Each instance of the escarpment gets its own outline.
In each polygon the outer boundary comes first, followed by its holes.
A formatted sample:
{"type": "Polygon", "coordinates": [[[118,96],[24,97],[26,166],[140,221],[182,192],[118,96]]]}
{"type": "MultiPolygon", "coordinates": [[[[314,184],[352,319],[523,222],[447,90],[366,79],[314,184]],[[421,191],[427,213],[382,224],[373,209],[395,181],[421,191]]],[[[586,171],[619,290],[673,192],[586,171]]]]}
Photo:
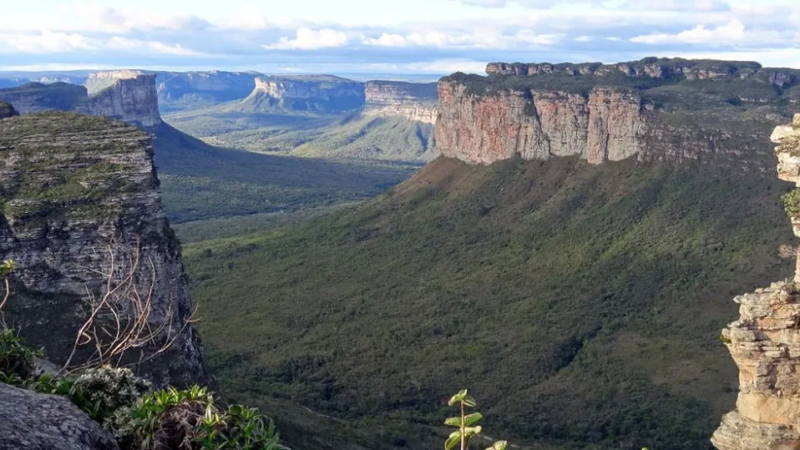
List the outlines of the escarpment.
{"type": "Polygon", "coordinates": [[[32,83],[11,89],[0,89],[0,100],[11,104],[22,114],[26,114],[45,111],[76,111],[86,114],[108,117],[145,127],[152,127],[162,123],[158,108],[158,100],[155,84],[156,74],[144,74],[137,71],[113,71],[91,74],[87,82],[87,87],[62,83],[46,84],[32,83]]]}
{"type": "MultiPolygon", "coordinates": [[[[795,252],[798,256],[798,265],[794,280],[773,283],[770,287],[737,297],[733,300],[740,305],[740,318],[723,330],[721,335],[739,369],[739,392],[735,411],[723,416],[722,423],[711,440],[718,450],[800,449],[800,350],[800,291],[797,286],[800,281],[800,252],[795,252]]],[[[791,126],[777,128],[772,136],[777,148],[779,178],[800,184],[800,113],[791,126]]],[[[800,188],[783,198],[796,236],[800,237],[800,188]]]]}
{"type": "MultiPolygon", "coordinates": [[[[118,286],[128,274],[134,282],[130,287],[152,313],[146,316],[151,329],[158,330],[150,344],[132,351],[122,362],[136,364],[142,351],[145,357],[171,341],[170,349],[138,368],[157,384],[183,385],[208,382],[199,340],[190,324],[193,311],[179,246],[162,208],[153,161],[152,137],[134,127],[105,118],[65,112],[47,112],[0,120],[0,154],[4,163],[0,171],[0,258],[15,260],[16,266],[12,296],[7,305],[6,321],[19,328],[32,345],[45,347],[48,357],[58,364],[65,363],[74,346],[77,331],[87,318],[90,303],[108,291],[110,285],[118,286]]],[[[79,353],[76,360],[87,356],[79,353]]]]}
{"type": "Polygon", "coordinates": [[[438,96],[437,83],[411,83],[387,81],[368,81],[365,85],[365,102],[364,115],[379,117],[402,117],[412,121],[435,124],[438,112],[437,106],[438,96]]]}
{"type": "Polygon", "coordinates": [[[231,106],[228,110],[242,112],[267,112],[275,110],[294,111],[306,111],[322,113],[330,113],[354,110],[363,106],[365,98],[364,87],[362,83],[338,77],[325,75],[307,76],[285,77],[259,76],[255,78],[255,87],[249,96],[238,104],[231,106]]]}
{"type": "Polygon", "coordinates": [[[761,68],[757,63],[730,63],[719,61],[656,60],[652,59],[613,65],[585,64],[489,64],[486,77],[456,73],[439,81],[439,113],[436,130],[437,148],[440,154],[474,164],[487,164],[516,156],[540,160],[561,156],[577,156],[593,164],[632,158],[642,161],[698,161],[749,171],[768,171],[774,155],[767,144],[770,131],[792,113],[792,105],[800,100],[800,71],[761,68]]]}

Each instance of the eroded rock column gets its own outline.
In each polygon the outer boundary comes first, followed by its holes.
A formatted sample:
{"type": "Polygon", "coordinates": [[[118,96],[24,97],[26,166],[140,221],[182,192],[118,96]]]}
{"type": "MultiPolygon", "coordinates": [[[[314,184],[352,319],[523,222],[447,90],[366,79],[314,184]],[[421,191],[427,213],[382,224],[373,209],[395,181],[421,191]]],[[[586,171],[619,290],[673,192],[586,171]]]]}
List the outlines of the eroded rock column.
{"type": "MultiPolygon", "coordinates": [[[[711,441],[718,450],[800,450],[800,258],[794,280],[774,283],[769,287],[734,299],[740,306],[740,318],[722,331],[722,337],[739,369],[740,390],[735,411],[725,415],[720,426],[711,441]]],[[[777,145],[778,171],[780,179],[795,182],[800,187],[800,113],[791,125],[777,128],[771,137],[777,145]]],[[[796,236],[800,237],[800,188],[783,197],[796,236]]]]}

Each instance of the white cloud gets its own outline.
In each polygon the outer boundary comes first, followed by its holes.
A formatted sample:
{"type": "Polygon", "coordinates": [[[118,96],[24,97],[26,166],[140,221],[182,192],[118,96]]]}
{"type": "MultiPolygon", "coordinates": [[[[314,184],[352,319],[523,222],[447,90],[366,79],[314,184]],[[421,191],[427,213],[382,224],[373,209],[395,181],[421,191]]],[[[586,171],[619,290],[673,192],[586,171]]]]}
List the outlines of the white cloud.
{"type": "Polygon", "coordinates": [[[107,49],[118,50],[122,50],[144,52],[154,52],[160,54],[178,56],[200,56],[202,53],[186,48],[179,44],[167,44],[157,41],[145,41],[115,36],[108,41],[105,46],[107,49]]]}
{"type": "Polygon", "coordinates": [[[377,38],[371,38],[363,39],[362,42],[363,44],[371,46],[390,47],[404,47],[408,45],[408,41],[403,35],[397,34],[383,33],[377,38]]]}
{"type": "Polygon", "coordinates": [[[346,46],[349,42],[349,38],[345,33],[332,29],[326,29],[314,30],[307,28],[301,28],[296,31],[296,39],[290,39],[285,37],[280,39],[278,43],[271,45],[262,45],[262,48],[269,50],[276,49],[309,50],[324,48],[332,48],[346,46]]]}
{"type": "Polygon", "coordinates": [[[630,39],[630,41],[635,43],[654,44],[675,43],[698,44],[724,45],[743,40],[745,36],[745,27],[743,23],[737,19],[733,19],[725,25],[721,25],[715,28],[708,28],[704,25],[698,25],[692,29],[683,31],[676,34],[657,34],[641,35],[630,39]]]}
{"type": "Polygon", "coordinates": [[[443,48],[507,49],[517,46],[526,46],[535,45],[540,46],[553,44],[560,39],[560,35],[552,34],[536,34],[529,30],[522,30],[512,34],[504,34],[489,30],[487,31],[475,31],[471,33],[450,33],[438,31],[420,32],[405,35],[384,33],[377,38],[371,38],[362,39],[362,44],[369,46],[390,47],[407,47],[411,46],[443,48]]]}
{"type": "Polygon", "coordinates": [[[245,6],[235,15],[220,22],[220,26],[224,28],[244,30],[261,30],[269,28],[270,24],[269,20],[257,5],[252,4],[245,6]]]}
{"type": "Polygon", "coordinates": [[[159,30],[180,31],[206,29],[212,25],[207,21],[196,16],[184,15],[174,16],[170,15],[146,13],[140,10],[124,9],[116,9],[96,4],[89,4],[75,9],[76,19],[75,23],[66,26],[86,32],[91,31],[109,33],[127,33],[137,30],[159,30]]]}
{"type": "Polygon", "coordinates": [[[36,54],[47,53],[64,53],[82,50],[94,50],[98,47],[98,43],[92,39],[80,34],[48,31],[43,31],[36,33],[0,33],[0,52],[21,53],[32,53],[36,54]]]}

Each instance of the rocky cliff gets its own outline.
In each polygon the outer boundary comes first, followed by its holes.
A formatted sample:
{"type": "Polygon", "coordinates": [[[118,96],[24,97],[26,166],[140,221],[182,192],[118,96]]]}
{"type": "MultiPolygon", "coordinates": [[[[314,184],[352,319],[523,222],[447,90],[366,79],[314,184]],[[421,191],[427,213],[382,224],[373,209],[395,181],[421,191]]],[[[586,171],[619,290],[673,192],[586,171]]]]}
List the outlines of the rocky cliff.
{"type": "Polygon", "coordinates": [[[302,111],[325,113],[340,112],[354,110],[363,106],[365,99],[364,87],[363,83],[333,76],[321,75],[310,76],[274,77],[260,76],[255,78],[255,87],[249,96],[237,105],[233,106],[228,110],[243,112],[302,111]]]}
{"type": "MultiPolygon", "coordinates": [[[[162,122],[159,111],[157,94],[155,86],[156,74],[142,74],[132,71],[117,71],[108,73],[92,74],[89,79],[105,76],[104,81],[111,82],[108,86],[95,92],[78,107],[78,111],[88,114],[102,116],[120,120],[144,127],[156,126],[162,122]]],[[[99,86],[99,81],[95,81],[94,87],[99,86]]]]}
{"type": "Polygon", "coordinates": [[[62,83],[45,84],[33,83],[14,88],[0,89],[0,100],[12,105],[22,114],[46,111],[77,111],[87,114],[104,116],[128,122],[139,126],[150,127],[161,123],[158,105],[154,74],[143,74],[137,71],[114,71],[91,74],[86,87],[62,83]],[[93,94],[89,95],[90,89],[93,94]]]}
{"type": "Polygon", "coordinates": [[[0,258],[17,261],[12,298],[6,319],[19,328],[32,345],[45,347],[50,359],[62,364],[72,348],[77,328],[87,316],[87,298],[102,294],[112,266],[124,272],[124,264],[131,268],[139,293],[152,293],[150,324],[155,328],[168,324],[158,335],[158,344],[177,336],[175,346],[140,369],[158,384],[170,383],[180,385],[209,381],[203,363],[200,342],[188,322],[193,311],[181,258],[180,246],[170,227],[161,204],[153,161],[152,137],[131,126],[104,118],[64,112],[48,112],[12,117],[0,121],[0,154],[4,163],[0,171],[0,258]],[[132,259],[137,256],[140,264],[133,264],[132,259]]]}
{"type": "Polygon", "coordinates": [[[731,63],[706,61],[661,60],[649,60],[615,65],[579,64],[491,64],[487,67],[488,77],[458,74],[443,78],[439,83],[439,118],[436,129],[437,148],[440,154],[475,164],[486,164],[518,155],[525,159],[546,159],[556,156],[577,156],[594,164],[625,159],[672,161],[696,160],[753,170],[768,170],[773,155],[767,143],[770,131],[790,114],[793,103],[800,101],[800,71],[765,69],[756,63],[731,63]]]}
{"type": "MultiPolygon", "coordinates": [[[[739,392],[735,411],[724,416],[721,425],[712,438],[713,445],[721,450],[800,449],[800,327],[800,252],[798,252],[798,268],[794,279],[773,284],[769,287],[733,299],[740,307],[740,318],[723,330],[721,335],[739,369],[739,392]]],[[[797,114],[792,126],[777,128],[772,139],[777,143],[778,173],[780,178],[800,185],[800,114],[797,114]]],[[[796,236],[800,237],[800,187],[784,198],[796,236]]]]}
{"type": "Polygon", "coordinates": [[[365,107],[364,112],[365,116],[388,117],[403,117],[409,120],[432,124],[435,124],[438,112],[437,105],[438,100],[437,83],[414,83],[387,81],[368,81],[365,85],[365,107]]]}

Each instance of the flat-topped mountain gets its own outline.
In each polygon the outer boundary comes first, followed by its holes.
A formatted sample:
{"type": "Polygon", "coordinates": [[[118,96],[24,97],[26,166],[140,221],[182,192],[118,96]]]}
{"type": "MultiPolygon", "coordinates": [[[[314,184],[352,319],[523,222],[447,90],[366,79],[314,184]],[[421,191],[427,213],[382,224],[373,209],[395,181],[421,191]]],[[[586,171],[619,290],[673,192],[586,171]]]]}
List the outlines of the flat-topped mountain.
{"type": "Polygon", "coordinates": [[[364,114],[368,116],[389,117],[403,117],[413,121],[435,124],[437,115],[438,93],[436,83],[414,83],[390,81],[368,81],[365,85],[365,105],[364,114]]]}
{"type": "Polygon", "coordinates": [[[244,99],[252,92],[255,78],[260,75],[256,72],[236,72],[211,71],[207,72],[159,72],[157,79],[157,89],[160,107],[164,112],[183,110],[190,108],[206,107],[225,102],[244,99]]]}
{"type": "Polygon", "coordinates": [[[492,63],[487,67],[488,77],[458,74],[443,78],[439,83],[440,119],[437,125],[437,147],[441,154],[472,163],[489,163],[518,155],[525,159],[546,159],[556,156],[577,155],[593,164],[635,157],[639,160],[699,160],[749,169],[768,170],[772,156],[768,137],[773,128],[791,114],[792,104],[800,101],[800,71],[762,68],[758,63],[731,63],[720,61],[663,60],[649,58],[636,62],[610,65],[588,64],[514,64],[492,63]]]}
{"type": "Polygon", "coordinates": [[[72,349],[77,331],[88,314],[88,298],[103,295],[109,274],[132,273],[138,293],[146,293],[153,312],[148,321],[154,330],[159,330],[157,343],[176,339],[173,348],[141,367],[143,372],[159,384],[186,385],[210,380],[204,368],[200,343],[188,321],[193,311],[181,257],[181,249],[163,210],[153,160],[153,138],[135,127],[105,118],[69,112],[47,112],[0,119],[0,155],[4,163],[0,171],[0,203],[4,204],[0,218],[0,259],[15,260],[13,295],[9,301],[6,320],[19,328],[32,345],[46,347],[48,358],[58,364],[64,363],[72,349]]]}
{"type": "Polygon", "coordinates": [[[364,87],[363,83],[329,75],[310,75],[308,76],[260,76],[255,78],[255,86],[250,95],[240,103],[229,107],[227,111],[246,112],[260,112],[291,111],[323,113],[332,113],[355,110],[363,106],[365,98],[364,87]]]}
{"type": "Polygon", "coordinates": [[[146,127],[154,126],[161,123],[154,80],[156,75],[143,73],[136,71],[111,71],[91,75],[87,83],[90,88],[60,82],[51,84],[33,83],[13,88],[0,89],[0,100],[10,104],[22,114],[26,114],[45,111],[77,111],[87,114],[113,118],[146,127]]]}

